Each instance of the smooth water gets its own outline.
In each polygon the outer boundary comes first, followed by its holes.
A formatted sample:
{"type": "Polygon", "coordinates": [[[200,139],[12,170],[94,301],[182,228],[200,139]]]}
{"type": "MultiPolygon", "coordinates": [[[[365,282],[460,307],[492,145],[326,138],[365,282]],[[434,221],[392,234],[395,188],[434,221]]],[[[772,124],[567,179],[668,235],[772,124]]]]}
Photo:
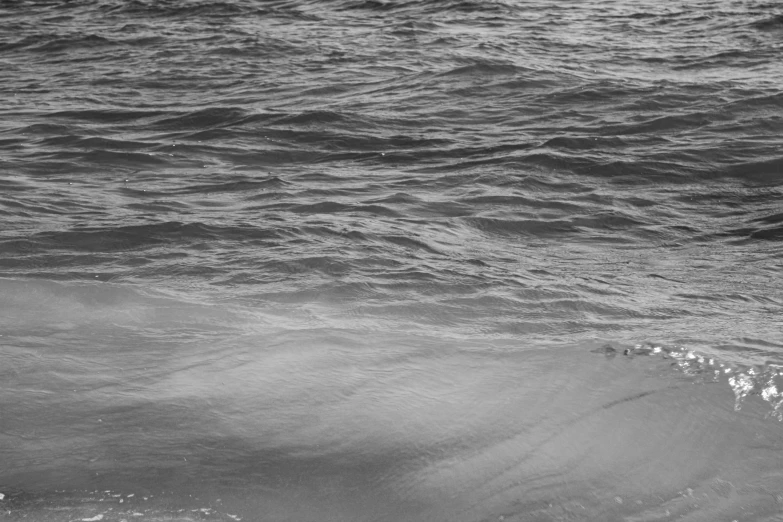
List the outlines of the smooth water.
{"type": "Polygon", "coordinates": [[[299,0],[226,2],[75,0],[0,3],[0,514],[10,521],[144,520],[347,521],[783,521],[783,141],[783,9],[761,1],[598,2],[299,0]]]}

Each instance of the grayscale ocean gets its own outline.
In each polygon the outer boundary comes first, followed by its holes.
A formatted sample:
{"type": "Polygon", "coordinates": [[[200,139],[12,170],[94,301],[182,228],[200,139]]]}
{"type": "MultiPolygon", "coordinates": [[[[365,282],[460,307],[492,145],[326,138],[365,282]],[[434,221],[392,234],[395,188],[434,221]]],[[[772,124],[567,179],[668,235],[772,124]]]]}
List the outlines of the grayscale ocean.
{"type": "Polygon", "coordinates": [[[429,0],[2,0],[0,4],[0,520],[12,522],[136,521],[315,522],[783,521],[783,3],[761,0],[429,0]]]}

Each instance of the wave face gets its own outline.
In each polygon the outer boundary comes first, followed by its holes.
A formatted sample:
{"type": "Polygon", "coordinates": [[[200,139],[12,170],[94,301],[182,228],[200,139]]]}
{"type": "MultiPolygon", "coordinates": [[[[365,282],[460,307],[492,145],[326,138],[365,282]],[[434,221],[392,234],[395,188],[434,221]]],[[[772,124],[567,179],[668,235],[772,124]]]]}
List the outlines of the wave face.
{"type": "Polygon", "coordinates": [[[0,466],[0,508],[11,520],[482,521],[648,521],[779,520],[783,515],[780,433],[783,410],[783,76],[783,11],[772,2],[729,0],[575,2],[336,0],[205,1],[33,0],[0,4],[0,466]]]}

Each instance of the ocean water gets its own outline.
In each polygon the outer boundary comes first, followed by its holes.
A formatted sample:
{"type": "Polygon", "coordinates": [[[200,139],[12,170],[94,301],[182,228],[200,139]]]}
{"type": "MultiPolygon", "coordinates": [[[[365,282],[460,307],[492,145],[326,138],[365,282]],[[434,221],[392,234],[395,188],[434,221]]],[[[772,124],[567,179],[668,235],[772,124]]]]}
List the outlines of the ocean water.
{"type": "Polygon", "coordinates": [[[244,520],[248,522],[413,521],[782,521],[783,517],[783,9],[778,2],[747,0],[626,1],[413,0],[70,0],[5,1],[0,10],[0,519],[17,522],[244,520]]]}

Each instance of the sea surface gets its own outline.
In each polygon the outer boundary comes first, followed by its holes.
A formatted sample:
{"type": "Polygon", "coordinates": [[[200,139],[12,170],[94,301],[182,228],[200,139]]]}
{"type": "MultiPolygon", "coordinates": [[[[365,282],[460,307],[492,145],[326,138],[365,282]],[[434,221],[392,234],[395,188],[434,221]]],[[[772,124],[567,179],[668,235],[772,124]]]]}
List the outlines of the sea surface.
{"type": "Polygon", "coordinates": [[[409,0],[7,0],[0,2],[0,519],[12,522],[140,521],[313,522],[783,521],[783,4],[766,0],[409,0]]]}

